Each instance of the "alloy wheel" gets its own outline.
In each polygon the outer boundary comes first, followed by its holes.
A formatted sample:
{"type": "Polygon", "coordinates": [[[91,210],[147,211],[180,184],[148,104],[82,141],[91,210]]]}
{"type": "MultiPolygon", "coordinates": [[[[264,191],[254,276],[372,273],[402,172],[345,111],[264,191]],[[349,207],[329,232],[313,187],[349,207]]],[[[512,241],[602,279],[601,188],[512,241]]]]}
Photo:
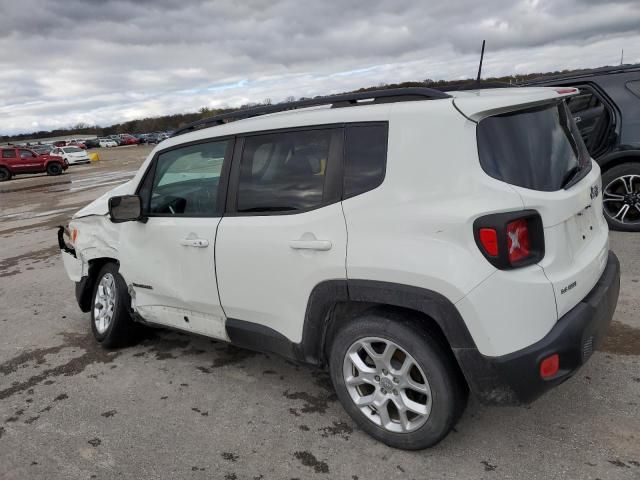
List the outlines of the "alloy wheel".
{"type": "Polygon", "coordinates": [[[414,431],[421,427],[428,419],[431,411],[432,397],[430,385],[422,369],[414,358],[399,345],[390,340],[377,337],[367,337],[354,342],[348,349],[343,362],[343,374],[346,388],[352,400],[369,421],[390,432],[397,433],[406,433],[414,431]]]}
{"type": "Polygon", "coordinates": [[[609,217],[623,224],[631,225],[640,223],[640,175],[635,175],[631,174],[621,176],[616,178],[607,184],[603,190],[603,203],[604,209],[609,217]]]}
{"type": "Polygon", "coordinates": [[[115,279],[111,273],[106,273],[101,279],[98,285],[94,302],[94,321],[96,329],[100,334],[104,334],[107,330],[113,318],[116,300],[116,292],[115,279]]]}

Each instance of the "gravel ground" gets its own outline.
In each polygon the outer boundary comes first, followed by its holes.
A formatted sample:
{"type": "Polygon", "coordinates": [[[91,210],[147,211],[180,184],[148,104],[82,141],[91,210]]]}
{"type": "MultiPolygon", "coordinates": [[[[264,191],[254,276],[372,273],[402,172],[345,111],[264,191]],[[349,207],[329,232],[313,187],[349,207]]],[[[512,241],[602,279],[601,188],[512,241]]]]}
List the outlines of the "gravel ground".
{"type": "Polygon", "coordinates": [[[55,226],[66,222],[72,213],[116,184],[131,177],[150,149],[146,147],[100,149],[102,160],[94,165],[73,167],[62,177],[26,176],[0,185],[0,479],[184,478],[249,479],[330,478],[358,479],[407,478],[640,479],[640,235],[611,233],[611,243],[622,264],[622,289],[617,311],[605,345],[577,375],[530,406],[517,408],[486,408],[472,400],[454,432],[433,449],[416,452],[395,451],[373,440],[357,428],[339,405],[325,372],[291,363],[277,357],[238,349],[218,342],[160,330],[152,332],[139,346],[112,352],[103,351],[91,338],[88,315],[80,312],[75,302],[73,284],[67,279],[55,241],[55,226]]]}

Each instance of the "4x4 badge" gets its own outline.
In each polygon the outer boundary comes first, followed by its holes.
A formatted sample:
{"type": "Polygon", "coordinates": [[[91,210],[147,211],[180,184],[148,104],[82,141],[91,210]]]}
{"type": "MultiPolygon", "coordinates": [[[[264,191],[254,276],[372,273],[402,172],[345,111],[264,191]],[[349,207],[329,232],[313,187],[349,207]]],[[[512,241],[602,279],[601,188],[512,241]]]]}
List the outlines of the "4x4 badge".
{"type": "Polygon", "coordinates": [[[592,187],[591,185],[590,197],[592,200],[598,196],[599,192],[599,186],[597,185],[593,185],[592,187]]]}

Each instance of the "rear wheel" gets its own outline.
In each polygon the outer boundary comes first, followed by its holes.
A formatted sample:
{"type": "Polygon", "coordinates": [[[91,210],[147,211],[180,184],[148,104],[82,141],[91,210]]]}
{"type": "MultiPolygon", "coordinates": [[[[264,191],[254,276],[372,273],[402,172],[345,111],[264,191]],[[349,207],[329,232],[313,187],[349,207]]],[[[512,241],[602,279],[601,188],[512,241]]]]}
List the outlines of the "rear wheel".
{"type": "Polygon", "coordinates": [[[96,340],[106,348],[112,348],[124,346],[134,343],[137,338],[139,327],[132,319],[128,309],[131,301],[125,281],[118,272],[118,266],[113,263],[108,263],[103,266],[98,275],[94,288],[91,307],[91,321],[92,331],[96,340]]]}
{"type": "Polygon", "coordinates": [[[48,175],[56,176],[61,174],[63,170],[62,171],[62,166],[58,163],[51,163],[47,166],[46,170],[48,175]]]}
{"type": "Polygon", "coordinates": [[[0,182],[10,180],[12,176],[10,171],[5,167],[0,167],[0,182]]]}
{"type": "Polygon", "coordinates": [[[451,356],[438,340],[414,323],[394,312],[373,312],[362,316],[340,329],[336,334],[330,350],[330,373],[338,396],[345,409],[364,431],[391,447],[414,450],[432,446],[444,438],[455,424],[466,404],[466,390],[451,356]]]}
{"type": "Polygon", "coordinates": [[[603,207],[606,219],[611,229],[623,231],[640,231],[640,163],[626,163],[616,166],[602,173],[603,195],[603,207]]]}

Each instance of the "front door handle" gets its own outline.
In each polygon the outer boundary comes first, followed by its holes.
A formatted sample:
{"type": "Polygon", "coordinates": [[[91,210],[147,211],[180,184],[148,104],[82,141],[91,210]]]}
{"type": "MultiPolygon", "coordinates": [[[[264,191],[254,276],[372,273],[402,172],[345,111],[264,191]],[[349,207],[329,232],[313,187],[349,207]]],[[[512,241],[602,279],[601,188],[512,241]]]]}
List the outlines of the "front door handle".
{"type": "Polygon", "coordinates": [[[328,240],[289,240],[289,246],[293,249],[310,250],[327,251],[332,248],[332,242],[328,240]]]}
{"type": "Polygon", "coordinates": [[[185,238],[180,241],[180,244],[183,246],[201,248],[205,248],[209,246],[209,244],[208,240],[204,239],[196,238],[185,238]]]}

